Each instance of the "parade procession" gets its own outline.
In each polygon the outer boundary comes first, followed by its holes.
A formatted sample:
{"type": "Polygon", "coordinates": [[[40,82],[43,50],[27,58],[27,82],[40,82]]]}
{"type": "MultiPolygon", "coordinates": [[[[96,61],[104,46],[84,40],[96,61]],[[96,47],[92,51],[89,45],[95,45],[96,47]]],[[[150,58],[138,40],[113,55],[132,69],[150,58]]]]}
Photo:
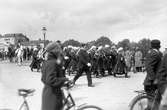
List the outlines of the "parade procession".
{"type": "MultiPolygon", "coordinates": [[[[126,78],[128,78],[128,72],[133,71],[134,73],[139,72],[143,72],[145,67],[144,64],[144,58],[142,54],[142,50],[137,47],[137,46],[131,49],[127,47],[121,47],[117,48],[116,45],[107,44],[99,45],[101,46],[96,46],[94,45],[90,47],[89,44],[80,44],[82,45],[77,47],[72,45],[63,46],[63,44],[57,43],[61,46],[63,57],[64,66],[65,70],[68,75],[77,73],[78,69],[83,66],[82,63],[90,63],[89,70],[89,72],[97,78],[100,78],[105,76],[112,75],[116,77],[117,73],[119,75],[123,75],[123,73],[126,78]],[[79,54],[81,50],[87,51],[83,54],[79,54]],[[81,66],[77,64],[81,62],[81,66]]],[[[15,65],[21,66],[22,62],[26,62],[27,61],[31,62],[29,66],[32,72],[34,70],[32,69],[37,69],[38,73],[41,68],[42,62],[44,59],[44,54],[43,54],[46,50],[47,49],[43,47],[38,45],[27,47],[19,43],[15,46],[10,44],[5,52],[5,49],[2,49],[0,53],[1,59],[3,61],[7,61],[12,62],[17,64],[15,65]]],[[[102,39],[106,37],[101,37],[102,39]]]]}
{"type": "Polygon", "coordinates": [[[85,1],[77,0],[25,0],[2,0],[0,3],[0,55],[0,110],[167,110],[167,40],[166,35],[167,21],[167,1],[163,0],[83,0],[85,1]]]}

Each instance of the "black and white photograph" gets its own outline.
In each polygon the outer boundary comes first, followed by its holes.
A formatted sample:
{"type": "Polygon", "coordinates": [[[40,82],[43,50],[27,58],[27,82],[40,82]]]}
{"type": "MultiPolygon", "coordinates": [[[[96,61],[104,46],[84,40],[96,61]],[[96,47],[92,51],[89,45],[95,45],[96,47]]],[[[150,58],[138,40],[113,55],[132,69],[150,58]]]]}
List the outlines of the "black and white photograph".
{"type": "Polygon", "coordinates": [[[0,0],[0,110],[167,110],[167,0],[0,0]]]}

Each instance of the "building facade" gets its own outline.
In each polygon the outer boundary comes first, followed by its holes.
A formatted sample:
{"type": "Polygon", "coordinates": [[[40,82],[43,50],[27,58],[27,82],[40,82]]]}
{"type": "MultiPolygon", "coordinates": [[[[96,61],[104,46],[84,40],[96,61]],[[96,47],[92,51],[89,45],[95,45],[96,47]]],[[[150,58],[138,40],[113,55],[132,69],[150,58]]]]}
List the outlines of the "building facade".
{"type": "Polygon", "coordinates": [[[1,34],[0,39],[0,50],[4,50],[5,48],[5,51],[7,47],[8,49],[8,46],[12,45],[16,46],[21,43],[24,42],[28,42],[29,40],[30,39],[21,33],[13,33],[11,34],[6,34],[2,36],[1,34]]]}
{"type": "Polygon", "coordinates": [[[23,45],[25,47],[33,48],[34,47],[38,47],[41,46],[39,47],[44,48],[44,41],[46,45],[50,42],[49,40],[45,40],[45,41],[40,39],[38,40],[34,40],[23,42],[20,44],[23,45]]]}

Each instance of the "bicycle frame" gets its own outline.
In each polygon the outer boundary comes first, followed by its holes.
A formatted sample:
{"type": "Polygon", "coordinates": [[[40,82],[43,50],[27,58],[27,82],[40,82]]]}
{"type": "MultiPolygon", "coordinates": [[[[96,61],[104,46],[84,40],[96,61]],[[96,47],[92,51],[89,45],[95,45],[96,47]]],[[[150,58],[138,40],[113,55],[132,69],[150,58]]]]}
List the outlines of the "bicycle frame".
{"type": "Polygon", "coordinates": [[[63,96],[63,109],[66,105],[68,107],[62,110],[69,110],[73,107],[75,107],[74,110],[77,110],[82,107],[88,104],[86,103],[82,104],[78,106],[76,106],[75,102],[69,90],[67,89],[69,88],[64,87],[62,88],[63,96]]]}
{"type": "Polygon", "coordinates": [[[63,95],[63,107],[67,106],[68,107],[64,109],[66,110],[69,110],[70,109],[76,105],[74,99],[73,100],[72,96],[67,87],[63,87],[62,89],[63,95]]]}
{"type": "Polygon", "coordinates": [[[22,97],[23,97],[23,102],[20,107],[19,110],[20,110],[24,107],[27,109],[25,110],[29,110],[29,108],[28,103],[26,99],[28,96],[32,96],[34,91],[36,90],[32,89],[18,89],[18,95],[22,97]]]}
{"type": "Polygon", "coordinates": [[[19,109],[19,110],[23,109],[21,108],[25,106],[23,105],[25,105],[27,109],[25,110],[29,110],[29,107],[27,102],[26,97],[23,97],[24,100],[19,109]]]}

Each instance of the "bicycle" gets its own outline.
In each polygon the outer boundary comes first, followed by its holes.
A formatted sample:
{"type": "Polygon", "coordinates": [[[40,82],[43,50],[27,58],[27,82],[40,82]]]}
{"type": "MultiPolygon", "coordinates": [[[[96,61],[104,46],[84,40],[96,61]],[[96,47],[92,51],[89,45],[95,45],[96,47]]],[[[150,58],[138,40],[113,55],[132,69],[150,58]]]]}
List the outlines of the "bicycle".
{"type": "Polygon", "coordinates": [[[69,80],[68,83],[67,81],[61,89],[63,94],[63,110],[104,110],[99,107],[92,105],[87,105],[86,103],[78,106],[76,106],[75,102],[69,90],[73,87],[73,85],[69,80]]]}
{"type": "Polygon", "coordinates": [[[28,103],[26,99],[28,96],[32,96],[35,91],[35,89],[18,89],[18,95],[23,97],[23,102],[20,107],[19,110],[29,110],[29,108],[28,103]]]}
{"type": "Polygon", "coordinates": [[[156,99],[158,95],[158,90],[156,90],[154,94],[148,94],[143,90],[139,91],[133,91],[139,94],[133,98],[129,106],[130,108],[130,110],[146,110],[146,109],[148,106],[148,100],[152,100],[152,104],[149,106],[152,107],[148,110],[153,110],[154,105],[157,104],[156,101],[156,99]]]}

